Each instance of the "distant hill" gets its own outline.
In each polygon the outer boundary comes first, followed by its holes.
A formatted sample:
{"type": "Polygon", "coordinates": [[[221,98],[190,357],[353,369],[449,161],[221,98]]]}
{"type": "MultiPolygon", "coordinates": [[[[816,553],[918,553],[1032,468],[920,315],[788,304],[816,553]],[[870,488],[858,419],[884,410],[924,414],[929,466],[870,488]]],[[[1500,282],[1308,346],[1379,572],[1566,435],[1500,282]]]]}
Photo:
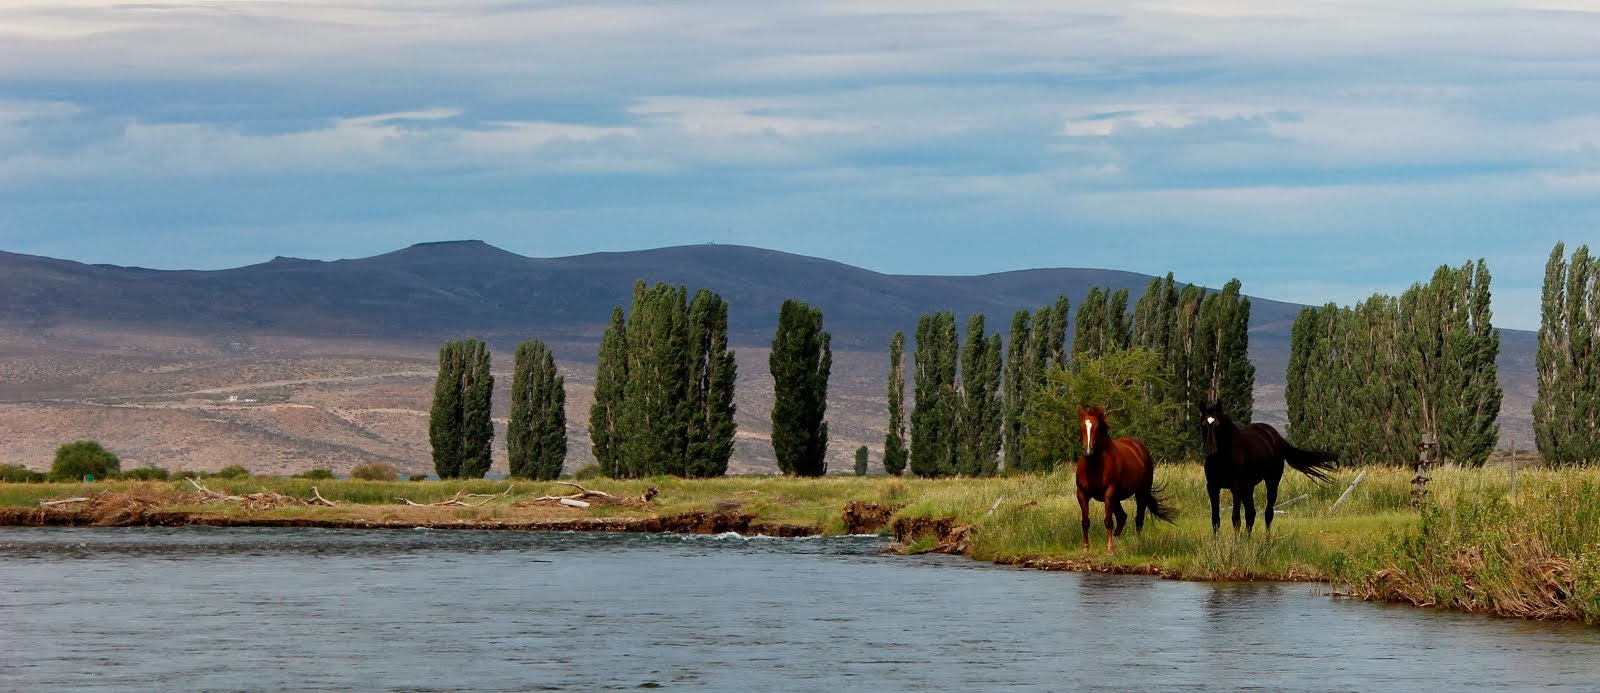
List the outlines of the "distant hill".
{"type": "MultiPolygon", "coordinates": [[[[1076,302],[1094,285],[1140,293],[1151,277],[1134,273],[1095,269],[1038,269],[966,277],[886,275],[826,260],[743,246],[703,245],[555,258],[526,258],[475,240],[420,244],[378,256],[352,260],[318,261],[279,257],[262,264],[216,271],[168,271],[100,265],[0,252],[0,322],[43,326],[67,322],[128,325],[196,335],[243,331],[291,335],[434,339],[466,333],[514,339],[553,333],[578,340],[597,338],[615,305],[627,305],[635,279],[714,290],[730,302],[730,326],[736,345],[768,342],[781,302],[792,297],[821,308],[839,348],[882,349],[894,329],[912,331],[921,313],[947,308],[964,317],[979,311],[989,316],[990,330],[1005,329],[1017,308],[1039,308],[1063,293],[1076,302]]],[[[1263,335],[1285,338],[1299,305],[1254,298],[1253,327],[1263,335]]]]}

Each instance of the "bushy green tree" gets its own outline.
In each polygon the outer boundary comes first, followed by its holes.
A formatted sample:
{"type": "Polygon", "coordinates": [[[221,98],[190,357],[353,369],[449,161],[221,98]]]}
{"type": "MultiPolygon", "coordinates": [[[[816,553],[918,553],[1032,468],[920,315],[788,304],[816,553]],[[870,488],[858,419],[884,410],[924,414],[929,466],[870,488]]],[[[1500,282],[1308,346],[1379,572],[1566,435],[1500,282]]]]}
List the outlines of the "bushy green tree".
{"type": "Polygon", "coordinates": [[[866,476],[868,471],[869,459],[870,453],[867,446],[863,445],[856,449],[854,470],[857,477],[866,476]]]}
{"type": "Polygon", "coordinates": [[[1176,403],[1151,395],[1165,385],[1162,360],[1159,354],[1144,348],[1114,350],[1095,356],[1076,359],[1068,368],[1052,368],[1037,392],[1029,415],[1028,436],[1025,442],[1033,458],[1045,461],[1045,471],[1062,464],[1073,465],[1083,448],[1077,413],[1079,407],[1103,407],[1107,414],[1107,422],[1114,437],[1132,436],[1142,439],[1156,460],[1172,460],[1183,439],[1170,425],[1176,403]]]}
{"type": "Polygon", "coordinates": [[[96,479],[106,479],[120,470],[120,461],[119,457],[103,447],[99,442],[91,440],[78,440],[59,446],[55,453],[50,475],[52,479],[64,481],[82,480],[86,475],[92,475],[96,479]]]}
{"type": "Polygon", "coordinates": [[[826,458],[828,427],[825,419],[828,382],[831,369],[831,335],[823,329],[823,316],[821,310],[791,299],[783,303],[769,359],[769,365],[774,385],[774,402],[771,416],[772,428],[772,443],[780,470],[786,474],[802,476],[823,476],[827,470],[826,458]]]}
{"type": "Polygon", "coordinates": [[[885,440],[883,463],[886,473],[891,476],[900,476],[905,469],[908,459],[905,424],[904,403],[905,371],[903,363],[904,335],[903,331],[896,331],[890,341],[890,367],[888,377],[888,428],[885,440]]]}
{"type": "Polygon", "coordinates": [[[1539,392],[1533,410],[1536,442],[1542,458],[1551,466],[1588,465],[1600,464],[1600,259],[1591,255],[1588,245],[1581,246],[1567,259],[1564,243],[1558,243],[1553,249],[1547,264],[1543,288],[1538,350],[1536,356],[1539,392]]]}
{"type": "Polygon", "coordinates": [[[552,480],[559,477],[566,458],[567,448],[564,379],[556,367],[552,353],[541,340],[519,343],[515,353],[510,412],[507,430],[507,442],[510,476],[540,480],[552,480]]]}

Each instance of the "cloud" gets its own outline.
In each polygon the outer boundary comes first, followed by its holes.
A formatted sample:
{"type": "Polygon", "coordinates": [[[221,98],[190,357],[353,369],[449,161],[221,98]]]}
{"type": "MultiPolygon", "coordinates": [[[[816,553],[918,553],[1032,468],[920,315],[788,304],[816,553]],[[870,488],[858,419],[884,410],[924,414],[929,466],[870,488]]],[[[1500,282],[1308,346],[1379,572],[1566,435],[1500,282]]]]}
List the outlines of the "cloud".
{"type": "MultiPolygon", "coordinates": [[[[1450,254],[1495,255],[1520,264],[1500,275],[1524,292],[1543,267],[1518,249],[1592,233],[1600,214],[1600,12],[1576,0],[1284,3],[1261,0],[1148,0],[1126,3],[921,0],[828,0],[810,3],[439,0],[283,0],[243,3],[0,2],[0,196],[0,240],[9,249],[70,248],[69,235],[93,228],[100,248],[115,234],[278,239],[284,250],[356,255],[387,250],[383,229],[417,240],[467,214],[486,234],[560,228],[621,247],[700,241],[709,229],[742,229],[746,236],[891,271],[993,271],[1042,264],[1103,264],[1147,271],[1186,270],[1205,282],[1249,271],[1261,283],[1345,270],[1361,277],[1322,285],[1404,287],[1450,254]],[[1211,257],[1215,237],[1258,247],[1259,263],[1211,257]],[[986,243],[963,241],[975,228],[1006,236],[986,243]],[[1362,243],[1392,238],[1377,262],[1362,243]]],[[[166,250],[200,245],[125,243],[129,263],[208,267],[240,256],[219,246],[179,259],[166,250]]]]}

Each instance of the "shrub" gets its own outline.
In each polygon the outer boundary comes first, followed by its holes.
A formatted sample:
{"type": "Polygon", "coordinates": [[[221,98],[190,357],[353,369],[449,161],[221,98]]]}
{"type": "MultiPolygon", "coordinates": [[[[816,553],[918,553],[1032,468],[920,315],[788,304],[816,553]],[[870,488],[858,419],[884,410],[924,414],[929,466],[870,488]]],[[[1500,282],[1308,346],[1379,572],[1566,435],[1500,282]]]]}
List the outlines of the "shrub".
{"type": "Polygon", "coordinates": [[[171,478],[175,480],[204,478],[205,474],[202,472],[194,470],[177,470],[172,473],[171,478]]]}
{"type": "Polygon", "coordinates": [[[128,470],[121,473],[121,477],[126,480],[145,481],[166,481],[172,477],[168,469],[158,467],[150,466],[128,470]]]}
{"type": "Polygon", "coordinates": [[[351,469],[351,477],[355,479],[374,481],[394,481],[398,479],[398,471],[394,465],[382,462],[377,462],[357,465],[351,469]]]}
{"type": "Polygon", "coordinates": [[[204,475],[208,477],[226,479],[241,479],[248,478],[252,475],[247,469],[239,465],[230,465],[217,471],[204,475]]]}
{"type": "Polygon", "coordinates": [[[9,464],[0,466],[0,482],[7,483],[38,483],[46,480],[46,473],[35,471],[21,465],[9,464]]]}
{"type": "Polygon", "coordinates": [[[97,478],[107,478],[118,471],[120,467],[120,460],[116,455],[107,450],[96,441],[80,440],[61,445],[56,451],[50,474],[52,478],[65,481],[81,480],[87,475],[93,475],[97,478]]]}
{"type": "Polygon", "coordinates": [[[591,464],[575,470],[572,475],[575,480],[588,480],[601,478],[603,475],[602,467],[598,464],[591,464]]]}
{"type": "Polygon", "coordinates": [[[336,478],[335,474],[330,470],[326,469],[313,469],[293,475],[293,478],[316,480],[323,480],[336,478]]]}
{"type": "Polygon", "coordinates": [[[413,474],[409,476],[409,481],[414,482],[426,481],[428,478],[428,474],[413,474]]]}

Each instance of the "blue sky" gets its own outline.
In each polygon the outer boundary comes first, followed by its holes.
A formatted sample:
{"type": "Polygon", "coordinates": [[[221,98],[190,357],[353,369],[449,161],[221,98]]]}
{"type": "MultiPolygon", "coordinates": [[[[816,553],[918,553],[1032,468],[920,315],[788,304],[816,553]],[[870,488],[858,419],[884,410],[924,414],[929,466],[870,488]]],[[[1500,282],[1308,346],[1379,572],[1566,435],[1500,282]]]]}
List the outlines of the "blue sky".
{"type": "Polygon", "coordinates": [[[816,255],[888,273],[975,274],[1035,267],[1104,267],[1162,274],[1213,286],[1239,276],[1250,294],[1307,303],[1354,302],[1376,291],[1397,293],[1438,266],[1486,256],[1494,274],[1498,324],[1535,328],[1542,267],[1554,242],[1600,242],[1600,7],[1590,0],[1277,2],[1181,0],[1142,2],[1033,1],[641,2],[342,0],[125,4],[84,0],[0,1],[0,250],[159,268],[227,268],[283,255],[324,259],[368,256],[421,241],[478,238],[523,255],[550,256],[717,241],[816,255]]]}

